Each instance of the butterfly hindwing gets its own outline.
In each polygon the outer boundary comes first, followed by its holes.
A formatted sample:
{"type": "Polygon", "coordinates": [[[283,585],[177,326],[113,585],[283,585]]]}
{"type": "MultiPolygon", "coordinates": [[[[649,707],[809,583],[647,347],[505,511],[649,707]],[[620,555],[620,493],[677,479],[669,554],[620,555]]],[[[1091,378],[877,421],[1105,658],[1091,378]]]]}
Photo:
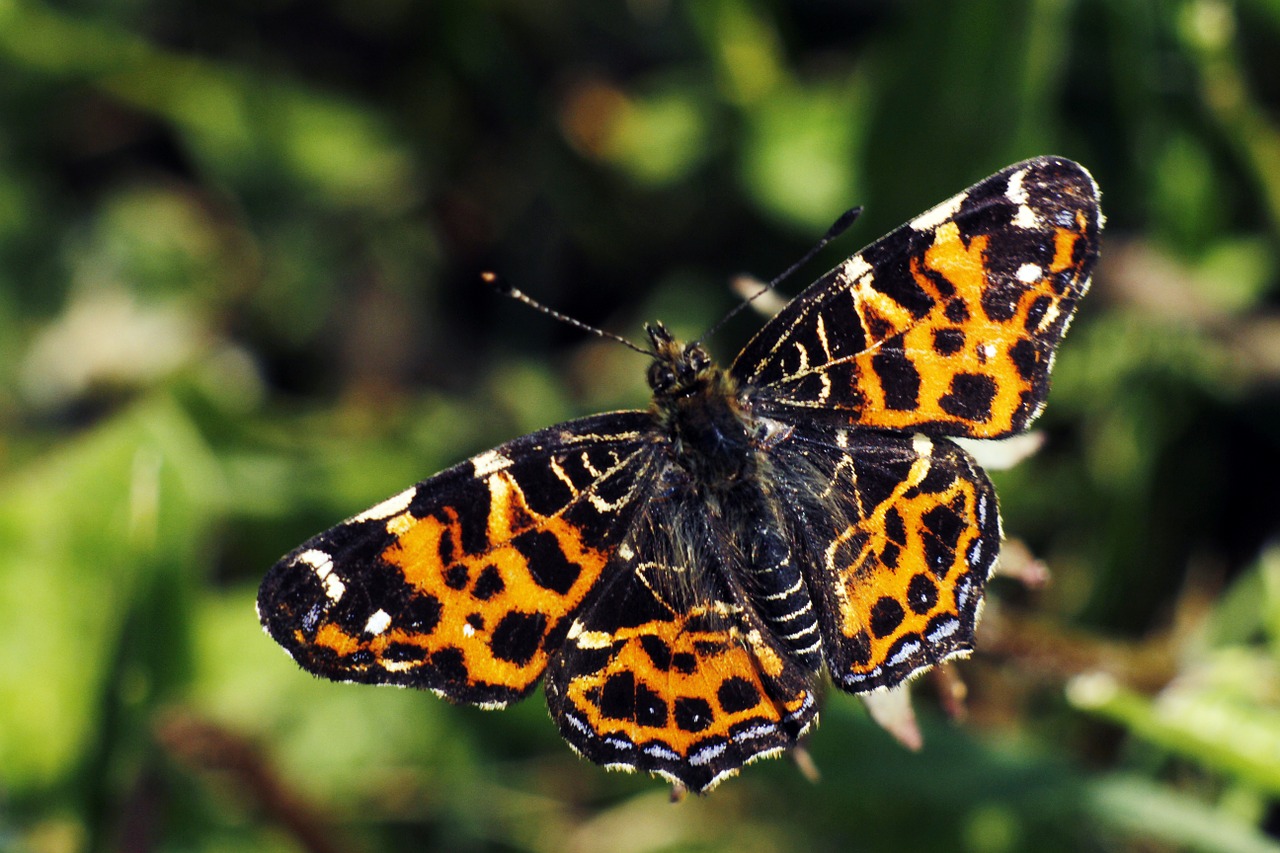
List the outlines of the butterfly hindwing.
{"type": "MultiPolygon", "coordinates": [[[[574,622],[560,653],[548,669],[546,687],[549,708],[565,739],[589,759],[605,766],[645,770],[678,782],[693,791],[706,790],[750,761],[790,748],[817,717],[811,672],[799,665],[773,637],[734,580],[742,566],[694,565],[675,557],[683,548],[681,527],[690,515],[658,503],[649,517],[639,521],[633,538],[620,549],[605,589],[574,622]]],[[[727,542],[700,507],[689,508],[703,529],[704,556],[727,542]]]]}
{"type": "Polygon", "coordinates": [[[827,666],[837,686],[854,693],[896,685],[924,668],[971,650],[983,590],[1000,545],[1000,526],[994,490],[982,470],[960,447],[944,439],[882,431],[810,427],[795,430],[770,453],[786,491],[811,588],[818,602],[827,666]]]}
{"type": "Polygon", "coordinates": [[[647,413],[617,412],[562,424],[516,440],[449,469],[310,540],[279,561],[262,584],[258,601],[259,616],[268,632],[308,671],[335,680],[397,684],[433,690],[454,701],[497,707],[525,696],[535,686],[569,618],[593,589],[641,501],[651,472],[652,444],[647,435],[647,413]]]}
{"type": "Polygon", "coordinates": [[[1054,352],[1088,286],[1102,225],[1097,188],[1087,171],[1067,159],[1043,157],[1010,166],[907,223],[852,257],[797,296],[756,335],[735,361],[731,371],[742,383],[755,387],[761,407],[778,417],[801,419],[839,415],[858,425],[982,438],[1000,437],[1024,430],[1044,405],[1054,352]]]}

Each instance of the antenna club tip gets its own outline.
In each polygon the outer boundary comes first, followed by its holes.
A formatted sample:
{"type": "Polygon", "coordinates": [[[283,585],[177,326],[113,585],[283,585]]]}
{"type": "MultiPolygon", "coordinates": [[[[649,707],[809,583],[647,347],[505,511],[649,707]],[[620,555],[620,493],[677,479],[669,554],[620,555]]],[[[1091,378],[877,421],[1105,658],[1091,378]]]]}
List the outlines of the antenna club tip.
{"type": "Polygon", "coordinates": [[[492,287],[500,293],[508,295],[514,295],[519,291],[495,273],[491,271],[485,271],[480,273],[481,280],[486,284],[492,287]]]}
{"type": "Polygon", "coordinates": [[[836,221],[828,232],[833,237],[840,234],[851,226],[863,212],[863,206],[856,206],[844,212],[836,221]]]}

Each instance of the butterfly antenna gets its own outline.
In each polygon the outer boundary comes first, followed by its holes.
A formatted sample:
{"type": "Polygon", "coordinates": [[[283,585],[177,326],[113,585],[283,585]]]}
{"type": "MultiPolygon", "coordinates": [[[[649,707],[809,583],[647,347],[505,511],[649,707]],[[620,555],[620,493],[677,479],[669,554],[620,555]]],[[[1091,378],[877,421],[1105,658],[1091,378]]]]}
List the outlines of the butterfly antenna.
{"type": "Polygon", "coordinates": [[[642,348],[622,336],[595,327],[557,311],[539,302],[513,286],[493,272],[481,272],[481,279],[500,293],[515,299],[555,319],[574,327],[600,337],[614,340],[635,351],[648,356],[655,355],[652,351],[642,348]]]}
{"type": "Polygon", "coordinates": [[[768,282],[761,285],[759,290],[733,308],[699,339],[696,343],[702,343],[716,332],[726,323],[758,298],[776,287],[809,261],[827,245],[850,228],[863,211],[863,206],[857,206],[842,213],[812,248],[780,274],[768,282]]]}

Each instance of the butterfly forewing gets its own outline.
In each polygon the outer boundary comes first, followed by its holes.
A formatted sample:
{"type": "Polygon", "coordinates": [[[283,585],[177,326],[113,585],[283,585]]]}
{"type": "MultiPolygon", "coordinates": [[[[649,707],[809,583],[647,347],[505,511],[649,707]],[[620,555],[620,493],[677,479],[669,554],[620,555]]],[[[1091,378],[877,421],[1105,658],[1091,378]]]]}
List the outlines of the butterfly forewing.
{"type": "Polygon", "coordinates": [[[647,412],[616,412],[567,423],[516,440],[433,477],[303,544],[276,564],[260,587],[258,613],[266,629],[306,670],[336,680],[398,684],[433,690],[455,701],[494,706],[521,698],[535,686],[572,615],[594,588],[646,493],[654,459],[647,412]]]}
{"type": "Polygon", "coordinates": [[[1024,430],[1044,405],[1054,352],[1088,283],[1097,254],[1101,218],[1097,187],[1082,166],[1061,158],[1045,157],[1010,166],[911,221],[852,257],[795,298],[755,336],[734,362],[733,375],[756,392],[762,413],[799,419],[839,416],[859,425],[982,438],[999,437],[1024,430]]]}

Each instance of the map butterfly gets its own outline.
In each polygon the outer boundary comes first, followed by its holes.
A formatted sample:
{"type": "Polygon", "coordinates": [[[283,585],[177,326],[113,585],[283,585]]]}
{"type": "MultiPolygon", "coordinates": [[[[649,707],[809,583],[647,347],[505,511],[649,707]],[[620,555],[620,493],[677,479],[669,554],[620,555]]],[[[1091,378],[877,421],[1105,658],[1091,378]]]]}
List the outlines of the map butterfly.
{"type": "Polygon", "coordinates": [[[1097,186],[1084,168],[1063,158],[1041,157],[1008,167],[890,233],[819,279],[763,326],[726,371],[698,343],[682,344],[661,324],[650,325],[650,409],[597,414],[518,438],[436,475],[315,537],[278,561],[261,585],[257,612],[267,632],[304,668],[327,679],[421,687],[456,702],[496,709],[525,697],[543,680],[550,713],[570,746],[604,767],[648,771],[699,793],[754,760],[786,751],[817,721],[815,686],[824,666],[836,686],[853,694],[892,687],[942,661],[971,652],[984,589],[1002,538],[995,493],[985,473],[950,437],[997,438],[1023,431],[1043,407],[1056,348],[1090,282],[1102,224],[1097,186]]]}

